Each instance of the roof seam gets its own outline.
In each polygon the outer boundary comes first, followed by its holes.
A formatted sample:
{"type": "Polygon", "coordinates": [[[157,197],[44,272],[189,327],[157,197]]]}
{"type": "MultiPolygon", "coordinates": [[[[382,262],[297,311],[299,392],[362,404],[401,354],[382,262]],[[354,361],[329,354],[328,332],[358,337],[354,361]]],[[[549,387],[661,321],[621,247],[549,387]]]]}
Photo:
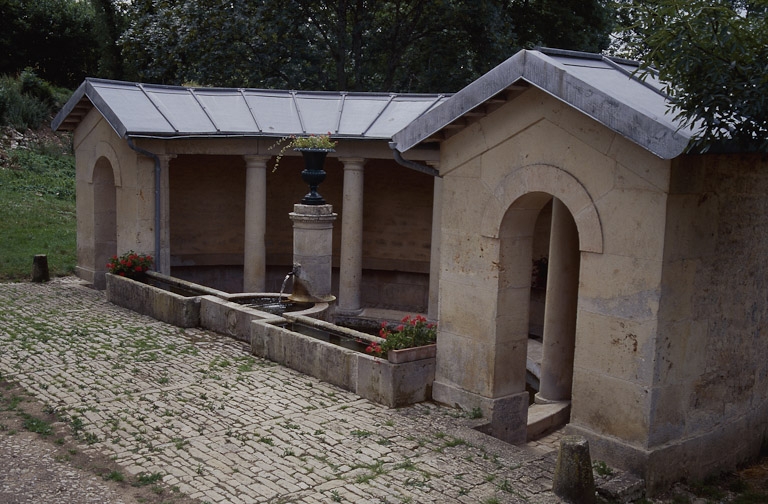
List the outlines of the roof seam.
{"type": "Polygon", "coordinates": [[[160,115],[165,119],[174,131],[178,132],[180,131],[166,115],[160,108],[159,106],[152,97],[145,89],[143,83],[138,83],[137,86],[142,92],[145,96],[155,108],[160,115]]]}
{"type": "Polygon", "coordinates": [[[208,119],[216,130],[217,132],[221,131],[220,127],[217,124],[208,111],[205,105],[196,94],[194,89],[189,89],[190,94],[194,98],[205,114],[208,119]]]}
{"type": "Polygon", "coordinates": [[[373,126],[379,119],[392,102],[394,100],[395,94],[390,94],[389,99],[376,116],[365,129],[361,132],[361,136],[365,136],[366,134],[373,126]]]}
{"type": "Polygon", "coordinates": [[[291,95],[296,114],[303,134],[307,133],[301,113],[300,109],[297,102],[296,91],[290,91],[290,95],[291,95]]]}
{"type": "Polygon", "coordinates": [[[626,69],[616,62],[609,58],[603,55],[603,61],[611,67],[647,88],[651,90],[666,100],[670,100],[671,97],[666,93],[658,89],[650,84],[644,79],[636,75],[636,72],[631,72],[626,69]]]}
{"type": "Polygon", "coordinates": [[[249,102],[248,101],[243,88],[238,90],[240,95],[245,103],[248,110],[257,130],[262,133],[263,131],[249,102]]]}
{"type": "Polygon", "coordinates": [[[335,133],[338,133],[340,129],[343,112],[346,100],[347,94],[342,92],[341,98],[338,109],[335,133]]]}

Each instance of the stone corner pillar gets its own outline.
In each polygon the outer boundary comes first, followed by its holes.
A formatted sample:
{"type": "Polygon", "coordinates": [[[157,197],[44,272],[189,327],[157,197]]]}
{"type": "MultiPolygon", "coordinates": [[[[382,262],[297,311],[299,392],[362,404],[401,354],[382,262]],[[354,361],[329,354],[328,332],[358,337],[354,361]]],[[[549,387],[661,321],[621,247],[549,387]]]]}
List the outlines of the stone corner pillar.
{"type": "Polygon", "coordinates": [[[314,205],[294,204],[294,211],[288,215],[293,223],[294,233],[293,243],[294,247],[293,256],[294,265],[293,292],[288,298],[297,302],[330,302],[336,299],[331,293],[332,271],[332,241],[333,223],[338,215],[334,213],[332,205],[314,205]]]}
{"type": "Polygon", "coordinates": [[[339,297],[337,307],[337,313],[351,315],[360,313],[362,309],[362,296],[361,292],[363,261],[363,217],[364,195],[364,165],[367,159],[361,158],[339,158],[343,165],[344,176],[343,185],[343,197],[341,237],[340,268],[339,297]]]}
{"type": "MultiPolygon", "coordinates": [[[[431,320],[437,321],[439,317],[439,285],[440,267],[442,216],[442,198],[443,178],[434,176],[433,191],[432,219],[431,240],[429,280],[428,317],[431,320]]],[[[437,169],[439,168],[439,162],[430,162],[429,165],[437,169]]]]}
{"type": "Polygon", "coordinates": [[[170,161],[176,157],[176,155],[170,154],[158,154],[160,164],[160,232],[159,257],[155,257],[156,263],[156,271],[163,274],[171,276],[171,267],[170,260],[171,254],[170,231],[170,180],[169,171],[170,161]]]}
{"type": "Polygon", "coordinates": [[[243,155],[246,165],[245,226],[244,232],[243,283],[243,292],[266,292],[266,248],[265,244],[266,226],[266,200],[267,192],[266,175],[267,163],[271,156],[253,155],[243,155]]]}

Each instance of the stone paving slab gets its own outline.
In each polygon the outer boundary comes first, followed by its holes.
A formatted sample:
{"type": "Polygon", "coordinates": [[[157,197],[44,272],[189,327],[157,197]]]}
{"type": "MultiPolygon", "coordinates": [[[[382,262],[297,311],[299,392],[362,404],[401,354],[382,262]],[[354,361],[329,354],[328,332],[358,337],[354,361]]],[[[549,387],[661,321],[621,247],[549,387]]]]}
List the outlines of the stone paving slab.
{"type": "Polygon", "coordinates": [[[0,283],[0,374],[17,382],[76,425],[87,448],[113,457],[129,474],[162,473],[164,483],[206,503],[324,503],[328,502],[437,503],[559,503],[551,491],[557,437],[521,447],[505,444],[472,429],[473,422],[459,411],[429,403],[392,410],[305,375],[250,355],[246,345],[226,336],[193,328],[181,329],[107,303],[103,293],[88,288],[75,278],[61,278],[46,284],[0,283]]]}

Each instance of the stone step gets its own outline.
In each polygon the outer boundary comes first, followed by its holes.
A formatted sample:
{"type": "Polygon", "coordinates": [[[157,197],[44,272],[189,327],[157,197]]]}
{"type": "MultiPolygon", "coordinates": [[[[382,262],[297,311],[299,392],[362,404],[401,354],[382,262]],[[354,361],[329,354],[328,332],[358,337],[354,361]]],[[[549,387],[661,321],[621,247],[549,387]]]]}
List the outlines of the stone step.
{"type": "Polygon", "coordinates": [[[528,410],[527,431],[527,440],[532,441],[568,423],[570,416],[570,401],[559,401],[561,402],[541,403],[535,403],[530,406],[528,410]]]}

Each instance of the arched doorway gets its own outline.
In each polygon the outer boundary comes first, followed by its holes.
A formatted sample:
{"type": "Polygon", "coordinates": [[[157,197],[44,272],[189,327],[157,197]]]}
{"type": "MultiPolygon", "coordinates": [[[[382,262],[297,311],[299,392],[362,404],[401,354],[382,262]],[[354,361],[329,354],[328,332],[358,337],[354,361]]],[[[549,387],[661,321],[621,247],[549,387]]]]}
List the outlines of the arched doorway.
{"type": "MultiPolygon", "coordinates": [[[[562,201],[545,192],[533,192],[522,196],[512,203],[503,218],[499,229],[500,249],[500,277],[498,299],[498,313],[515,315],[499,318],[497,333],[503,340],[525,342],[533,348],[536,340],[529,340],[531,324],[530,317],[530,304],[532,289],[531,275],[534,263],[534,250],[541,240],[537,235],[537,223],[541,223],[542,210],[551,208],[551,224],[549,228],[546,289],[538,382],[535,405],[529,410],[527,438],[533,438],[569,421],[578,292],[579,261],[580,257],[578,231],[575,222],[568,209],[562,201]]],[[[510,362],[520,362],[519,354],[510,358],[510,362]]],[[[525,370],[512,374],[530,373],[530,363],[525,370]]],[[[521,344],[514,353],[522,351],[521,344]]],[[[530,386],[530,378],[525,380],[530,386]]],[[[530,349],[526,348],[526,356],[530,349]]]]}
{"type": "Polygon", "coordinates": [[[94,167],[92,183],[93,195],[93,212],[94,224],[93,228],[94,280],[94,286],[99,289],[104,289],[106,285],[105,275],[106,271],[106,265],[110,257],[117,253],[117,233],[116,188],[112,165],[106,157],[100,157],[94,167]]]}
{"type": "MultiPolygon", "coordinates": [[[[557,198],[571,217],[573,238],[567,239],[571,251],[580,258],[583,252],[602,253],[603,243],[600,219],[592,198],[583,185],[569,172],[552,165],[534,164],[514,169],[494,186],[494,198],[488,199],[484,208],[479,233],[489,250],[494,251],[490,273],[486,278],[493,280],[494,306],[485,312],[494,317],[489,325],[486,339],[493,347],[489,350],[478,345],[478,351],[473,353],[460,347],[473,358],[485,358],[488,364],[478,386],[467,379],[464,391],[458,386],[465,377],[463,369],[438,366],[432,397],[445,402],[470,405],[480,403],[490,422],[483,430],[498,438],[514,443],[525,442],[530,421],[529,394],[526,390],[526,368],[530,318],[531,280],[536,222],[543,208],[557,198]]],[[[438,353],[450,354],[450,341],[438,353]]],[[[578,307],[578,298],[571,298],[574,304],[578,307]]],[[[473,230],[466,230],[469,239],[473,230]]],[[[575,287],[578,293],[578,272],[575,287]]]]}

